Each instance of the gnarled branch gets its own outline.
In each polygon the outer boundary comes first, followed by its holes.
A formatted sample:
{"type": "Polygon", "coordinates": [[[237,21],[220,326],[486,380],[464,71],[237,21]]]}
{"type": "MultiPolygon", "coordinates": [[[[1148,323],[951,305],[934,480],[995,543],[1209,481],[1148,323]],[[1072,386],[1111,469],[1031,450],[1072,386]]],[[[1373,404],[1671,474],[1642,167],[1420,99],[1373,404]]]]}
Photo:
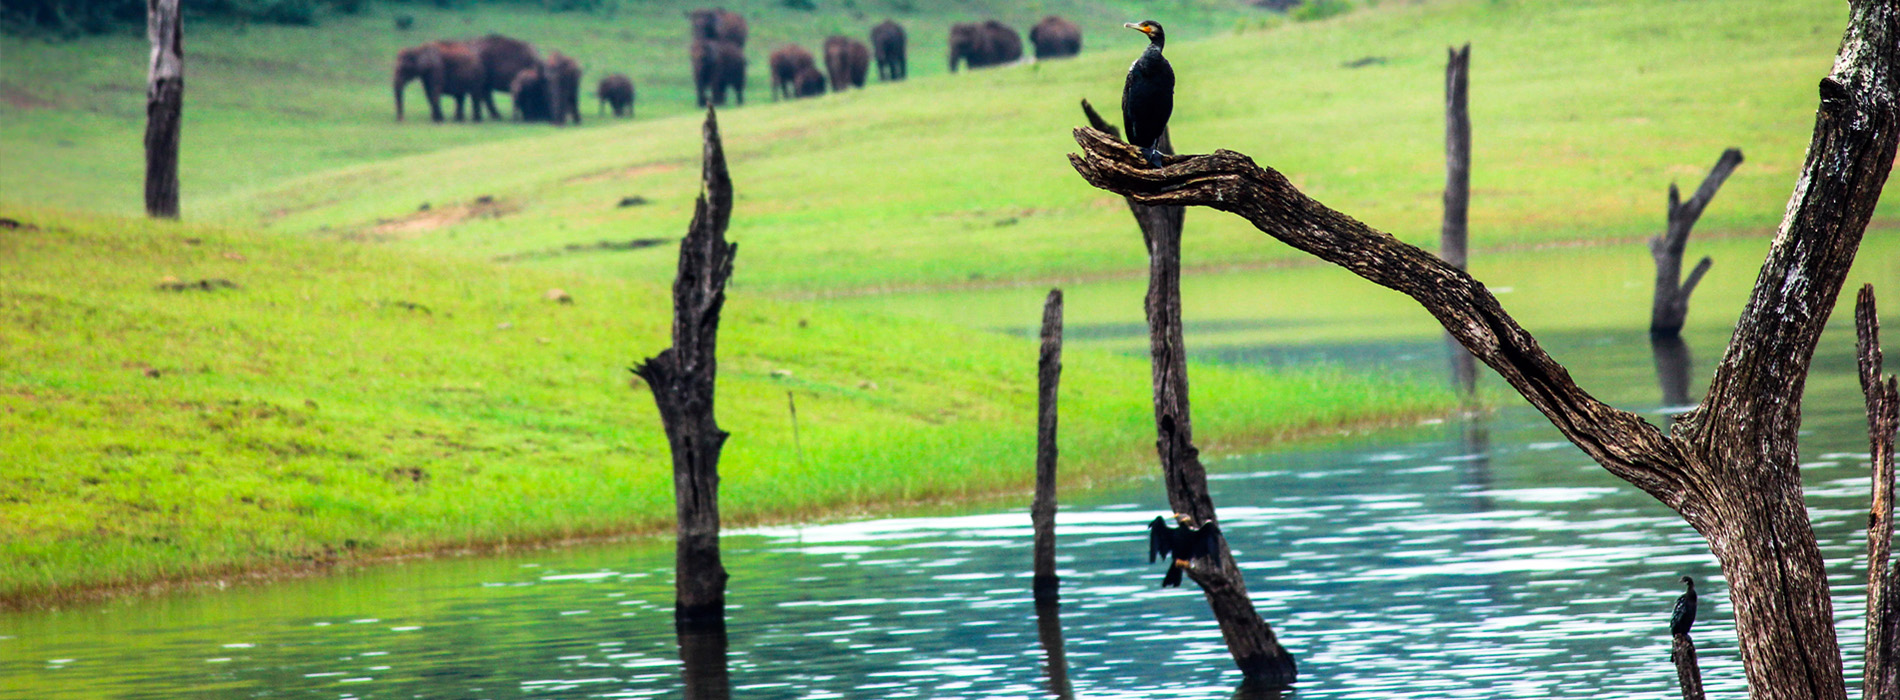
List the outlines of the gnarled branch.
{"type": "Polygon", "coordinates": [[[1900,578],[1890,566],[1893,533],[1896,431],[1900,431],[1900,383],[1893,375],[1882,376],[1882,353],[1879,343],[1879,324],[1872,285],[1864,285],[1858,293],[1856,308],[1857,352],[1860,382],[1866,401],[1873,477],[1868,533],[1868,577],[1863,698],[1889,698],[1900,692],[1900,667],[1893,656],[1900,647],[1900,578]]]}

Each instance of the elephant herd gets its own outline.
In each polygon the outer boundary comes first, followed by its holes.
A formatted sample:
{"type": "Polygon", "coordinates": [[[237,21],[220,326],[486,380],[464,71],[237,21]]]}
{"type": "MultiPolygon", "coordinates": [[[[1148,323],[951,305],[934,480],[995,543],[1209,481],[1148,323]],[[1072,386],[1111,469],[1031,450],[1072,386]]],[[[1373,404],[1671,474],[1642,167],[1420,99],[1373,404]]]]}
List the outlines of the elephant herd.
{"type": "MultiPolygon", "coordinates": [[[[496,34],[468,41],[437,41],[399,51],[393,77],[396,119],[404,119],[404,90],[411,81],[421,81],[434,122],[445,121],[440,99],[445,95],[455,101],[454,121],[465,120],[465,102],[472,103],[472,120],[502,119],[492,97],[497,90],[511,95],[515,120],[580,124],[579,97],[582,68],[575,59],[553,50],[544,57],[528,42],[496,34]]],[[[865,86],[870,66],[875,61],[879,80],[896,81],[907,78],[906,32],[898,23],[887,20],[869,30],[869,43],[838,34],[825,38],[821,57],[795,44],[785,44],[772,52],[769,61],[773,99],[796,99],[865,86]]],[[[750,30],[745,19],[737,13],[718,8],[688,11],[691,34],[690,58],[697,105],[725,105],[729,90],[742,106],[746,81],[745,43],[750,30]]],[[[1014,29],[995,19],[954,25],[949,32],[949,68],[977,68],[1017,62],[1023,55],[1023,41],[1014,29]]],[[[1032,27],[1027,35],[1038,60],[1076,55],[1081,49],[1081,27],[1051,14],[1032,27]]],[[[610,106],[617,117],[631,117],[636,94],[630,77],[617,72],[600,80],[597,89],[602,113],[610,106]]]]}
{"type": "MultiPolygon", "coordinates": [[[[404,119],[404,92],[410,81],[421,81],[434,122],[445,121],[440,101],[444,95],[455,101],[455,122],[465,120],[465,102],[477,123],[486,117],[500,121],[501,115],[493,100],[493,93],[500,90],[511,95],[515,120],[580,124],[579,96],[582,68],[576,60],[553,50],[544,59],[531,43],[498,34],[491,34],[469,41],[438,41],[399,50],[392,80],[397,121],[404,119]]],[[[603,113],[609,105],[617,116],[631,116],[636,91],[629,77],[616,73],[601,79],[598,91],[603,113]]]]}

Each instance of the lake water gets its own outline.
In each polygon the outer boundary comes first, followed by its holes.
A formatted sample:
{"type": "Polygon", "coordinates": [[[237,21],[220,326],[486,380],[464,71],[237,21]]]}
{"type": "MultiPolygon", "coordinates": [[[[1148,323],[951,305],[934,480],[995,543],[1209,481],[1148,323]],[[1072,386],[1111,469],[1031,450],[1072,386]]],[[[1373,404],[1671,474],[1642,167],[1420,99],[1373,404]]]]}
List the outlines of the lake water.
{"type": "MultiPolygon", "coordinates": [[[[27,698],[564,698],[571,697],[914,698],[1233,698],[1241,684],[1198,589],[1158,589],[1161,568],[1146,564],[1144,526],[1166,507],[1159,481],[1150,478],[1063,494],[1058,526],[1063,604],[1040,617],[1030,598],[1028,503],[979,505],[960,512],[730,532],[723,541],[731,588],[726,640],[676,637],[671,621],[671,544],[655,541],[392,564],[327,577],[211,592],[134,599],[0,617],[0,696],[27,698]]],[[[1302,665],[1297,698],[1528,698],[1677,697],[1666,629],[1680,574],[1696,576],[1705,597],[1695,635],[1709,692],[1734,697],[1744,692],[1725,588],[1702,540],[1669,510],[1597,467],[1491,377],[1497,412],[1209,460],[1212,495],[1258,608],[1302,665]]],[[[1827,556],[1850,678],[1858,679],[1868,451],[1846,317],[1839,312],[1818,353],[1806,407],[1803,458],[1813,517],[1827,556]]],[[[1447,361],[1439,336],[1399,304],[1386,320],[1275,312],[1198,320],[1189,294],[1195,353],[1232,362],[1328,362],[1436,379],[1447,361]]],[[[1575,264],[1579,252],[1522,253],[1500,276],[1530,279],[1504,298],[1583,385],[1607,400],[1665,423],[1667,413],[1640,310],[1625,330],[1591,326],[1612,293],[1576,301],[1577,290],[1539,291],[1536,273],[1575,264]]],[[[1691,394],[1699,397],[1745,285],[1712,276],[1690,314],[1691,394]]],[[[1118,349],[1142,347],[1139,308],[1112,312],[1088,306],[1087,298],[1120,299],[1130,282],[1107,282],[1069,292],[1082,343],[1118,349]]],[[[1887,291],[1888,348],[1900,334],[1900,257],[1890,235],[1863,252],[1863,269],[1887,291]]],[[[1292,294],[1264,279],[1322,273],[1268,271],[1222,275],[1221,281],[1236,298],[1292,294]]],[[[949,306],[937,295],[858,302],[927,316],[949,306]]],[[[1038,316],[1039,288],[960,296],[1029,299],[1014,333],[1038,316]]],[[[1728,242],[1727,268],[1741,268],[1758,242],[1728,242]]]]}

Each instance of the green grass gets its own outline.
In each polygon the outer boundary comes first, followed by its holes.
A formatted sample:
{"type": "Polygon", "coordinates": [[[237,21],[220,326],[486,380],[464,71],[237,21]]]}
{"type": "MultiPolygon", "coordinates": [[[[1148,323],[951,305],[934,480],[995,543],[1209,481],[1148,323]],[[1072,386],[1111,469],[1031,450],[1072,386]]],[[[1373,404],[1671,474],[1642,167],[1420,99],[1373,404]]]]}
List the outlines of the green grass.
{"type": "MultiPolygon", "coordinates": [[[[667,344],[670,304],[664,286],[428,257],[358,245],[189,225],[0,208],[30,226],[0,233],[0,450],[0,600],[23,600],[62,591],[458,546],[664,530],[672,519],[669,461],[652,402],[624,369],[667,344]],[[167,279],[230,279],[237,289],[163,291],[167,279]],[[555,286],[573,295],[573,305],[543,298],[555,286]]],[[[722,462],[722,506],[730,523],[792,518],[905,502],[952,500],[1025,487],[1032,481],[1035,344],[940,324],[834,311],[735,292],[722,322],[719,420],[734,434],[722,462]],[[792,441],[786,393],[797,395],[802,459],[792,441]]],[[[1443,410],[1449,398],[1438,391],[1319,369],[1273,373],[1200,365],[1193,376],[1203,443],[1214,450],[1347,423],[1443,410]]],[[[1152,435],[1146,363],[1139,358],[1078,350],[1067,354],[1063,394],[1064,479],[1072,485],[1146,472],[1152,435]]],[[[741,247],[739,270],[768,263],[741,247]]]]}

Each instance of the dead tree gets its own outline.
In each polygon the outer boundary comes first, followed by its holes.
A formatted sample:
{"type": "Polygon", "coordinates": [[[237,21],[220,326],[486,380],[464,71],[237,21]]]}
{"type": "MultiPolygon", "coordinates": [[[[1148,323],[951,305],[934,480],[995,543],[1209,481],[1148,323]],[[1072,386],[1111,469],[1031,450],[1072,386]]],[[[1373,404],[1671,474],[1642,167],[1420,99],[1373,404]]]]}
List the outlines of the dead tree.
{"type": "Polygon", "coordinates": [[[1894,162],[1900,127],[1895,63],[1900,61],[1900,4],[1889,0],[1854,0],[1837,61],[1820,84],[1816,129],[1782,224],[1704,400],[1662,432],[1638,415],[1609,406],[1579,387],[1476,279],[1436,257],[1306,197],[1281,175],[1229,150],[1193,157],[1167,156],[1162,170],[1148,167],[1135,149],[1091,128],[1074,132],[1084,154],[1069,156],[1074,167],[1093,185],[1151,206],[1207,206],[1239,215],[1273,238],[1412,297],[1598,464],[1672,508],[1706,539],[1728,583],[1741,655],[1752,698],[1842,700],[1847,696],[1824,564],[1803,500],[1797,454],[1800,400],[1812,355],[1894,162]]]}
{"type": "MultiPolygon", "coordinates": [[[[1150,259],[1150,279],[1145,305],[1151,333],[1151,362],[1158,451],[1170,504],[1175,512],[1189,515],[1198,523],[1216,522],[1216,511],[1207,490],[1205,471],[1192,440],[1190,409],[1180,303],[1180,245],[1184,207],[1169,205],[1155,206],[1129,199],[1129,205],[1143,233],[1150,259]]],[[[1290,685],[1297,676],[1296,663],[1252,605],[1241,574],[1223,537],[1215,539],[1219,543],[1214,557],[1192,561],[1185,571],[1202,589],[1237,666],[1247,677],[1260,679],[1271,685],[1290,685]]],[[[1085,100],[1082,104],[1085,115],[1099,128],[1108,126],[1085,100]]],[[[1164,154],[1172,154],[1170,138],[1165,131],[1156,148],[1164,154]]],[[[1116,143],[1121,142],[1100,132],[1090,132],[1116,143]]]]}
{"type": "Polygon", "coordinates": [[[1672,635],[1672,661],[1676,667],[1683,700],[1704,700],[1705,696],[1703,689],[1696,648],[1690,637],[1686,635],[1672,635]]]}
{"type": "Polygon", "coordinates": [[[1039,402],[1035,492],[1031,513],[1034,532],[1033,551],[1033,595],[1037,602],[1054,602],[1059,596],[1059,580],[1055,568],[1055,538],[1057,447],[1057,404],[1061,365],[1063,298],[1060,289],[1052,289],[1046,299],[1043,318],[1039,364],[1039,402]]]}
{"type": "Polygon", "coordinates": [[[704,127],[702,190],[689,231],[681,242],[678,271],[673,288],[674,304],[673,345],[632,370],[651,386],[672,454],[677,517],[676,578],[676,621],[683,629],[723,622],[726,573],[720,560],[717,463],[728,433],[718,427],[714,417],[715,349],[719,318],[737,247],[724,239],[733,202],[732,186],[723,155],[714,111],[709,107],[704,127]]]}
{"type": "Polygon", "coordinates": [[[1726,149],[1693,196],[1686,202],[1681,201],[1678,189],[1674,183],[1669,186],[1667,228],[1664,236],[1649,239],[1649,247],[1656,266],[1656,275],[1650,331],[1652,338],[1676,337],[1685,323],[1689,297],[1712,264],[1712,258],[1704,257],[1684,280],[1681,275],[1682,263],[1689,234],[1705,208],[1734,169],[1743,162],[1743,154],[1738,148],[1726,149]]]}
{"type": "MultiPolygon", "coordinates": [[[[1468,218],[1471,141],[1471,128],[1468,109],[1468,71],[1470,44],[1466,43],[1461,49],[1449,48],[1445,79],[1446,97],[1446,158],[1447,182],[1443,197],[1443,211],[1441,225],[1440,256],[1459,270],[1468,270],[1468,218]]],[[[1454,387],[1468,397],[1474,392],[1477,374],[1475,358],[1447,334],[1446,340],[1454,387]]]]}
{"type": "Polygon", "coordinates": [[[146,152],[145,205],[148,216],[159,218],[177,218],[179,214],[178,167],[183,85],[182,26],[179,0],[147,0],[148,32],[151,48],[148,76],[148,120],[144,143],[146,152]]]}
{"type": "Polygon", "coordinates": [[[1857,351],[1860,381],[1866,401],[1869,425],[1872,489],[1868,534],[1868,574],[1866,639],[1863,698],[1891,698],[1900,693],[1900,669],[1895,666],[1894,650],[1900,646],[1900,619],[1895,608],[1900,602],[1900,577],[1890,565],[1895,487],[1895,437],[1900,428],[1900,385],[1892,374],[1882,378],[1882,352],[1879,345],[1879,326],[1873,290],[1870,284],[1859,291],[1856,308],[1857,351]]]}

